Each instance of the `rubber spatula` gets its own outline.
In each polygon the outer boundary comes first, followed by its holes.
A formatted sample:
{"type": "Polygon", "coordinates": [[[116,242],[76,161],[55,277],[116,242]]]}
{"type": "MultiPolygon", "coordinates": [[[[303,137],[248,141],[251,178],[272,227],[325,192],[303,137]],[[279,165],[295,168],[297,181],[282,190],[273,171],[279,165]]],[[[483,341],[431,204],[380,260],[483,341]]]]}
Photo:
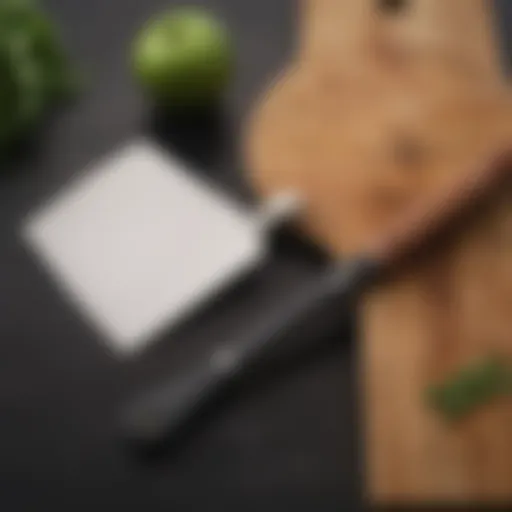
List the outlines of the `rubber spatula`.
{"type": "Polygon", "coordinates": [[[170,441],[183,431],[203,408],[236,385],[240,376],[245,374],[272,352],[288,332],[327,307],[334,307],[340,311],[352,304],[357,295],[366,287],[402,264],[405,260],[427,248],[447,229],[455,227],[455,221],[463,219],[463,214],[472,211],[475,204],[508,175],[512,161],[512,153],[506,151],[478,166],[460,182],[454,184],[432,200],[417,205],[403,220],[403,224],[391,227],[380,239],[368,241],[367,250],[353,260],[333,264],[320,279],[280,309],[254,332],[248,332],[246,337],[219,344],[209,353],[203,356],[191,366],[183,369],[182,375],[172,375],[164,382],[142,393],[122,411],[122,433],[127,439],[145,447],[156,447],[163,441],[170,441]]]}

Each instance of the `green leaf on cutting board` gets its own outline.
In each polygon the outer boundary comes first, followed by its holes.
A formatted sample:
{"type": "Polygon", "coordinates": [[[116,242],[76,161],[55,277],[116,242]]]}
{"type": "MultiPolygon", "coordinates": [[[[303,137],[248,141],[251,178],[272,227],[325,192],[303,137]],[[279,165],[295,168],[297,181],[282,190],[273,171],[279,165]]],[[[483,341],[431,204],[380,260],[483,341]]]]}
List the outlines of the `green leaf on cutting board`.
{"type": "Polygon", "coordinates": [[[461,370],[442,383],[432,386],[427,391],[427,403],[431,406],[447,420],[452,421],[460,420],[475,412],[480,408],[500,397],[510,395],[512,391],[512,369],[502,358],[492,357],[461,370]]]}

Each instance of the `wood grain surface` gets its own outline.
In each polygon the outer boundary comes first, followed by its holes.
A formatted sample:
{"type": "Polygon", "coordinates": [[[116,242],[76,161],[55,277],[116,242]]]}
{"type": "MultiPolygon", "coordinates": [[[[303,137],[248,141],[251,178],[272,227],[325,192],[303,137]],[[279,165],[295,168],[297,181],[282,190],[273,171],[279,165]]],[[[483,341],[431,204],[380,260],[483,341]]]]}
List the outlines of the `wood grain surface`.
{"type": "MultiPolygon", "coordinates": [[[[435,194],[456,176],[462,177],[480,157],[512,141],[512,97],[502,76],[490,12],[491,2],[479,0],[412,0],[400,2],[380,2],[373,0],[304,0],[296,57],[262,99],[249,124],[246,152],[250,177],[258,193],[264,198],[284,189],[296,189],[306,198],[307,206],[299,222],[300,228],[337,258],[357,252],[394,222],[407,215],[415,203],[435,194]]],[[[366,298],[360,309],[360,372],[364,403],[364,451],[367,496],[371,502],[463,502],[512,500],[512,402],[489,407],[457,427],[447,425],[425,406],[422,397],[426,386],[478,357],[496,351],[512,354],[512,190],[506,187],[482,210],[481,215],[435,254],[428,254],[366,298]]]]}

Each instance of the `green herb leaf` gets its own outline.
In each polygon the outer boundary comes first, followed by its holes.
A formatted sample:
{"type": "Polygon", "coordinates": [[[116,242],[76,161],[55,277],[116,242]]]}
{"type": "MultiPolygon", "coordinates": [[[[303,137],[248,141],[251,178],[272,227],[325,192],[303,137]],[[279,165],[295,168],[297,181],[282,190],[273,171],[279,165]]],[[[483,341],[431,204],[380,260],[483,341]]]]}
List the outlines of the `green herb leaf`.
{"type": "Polygon", "coordinates": [[[427,391],[427,402],[448,420],[459,420],[474,412],[480,407],[500,396],[506,395],[512,392],[512,371],[503,360],[493,357],[468,368],[463,369],[443,383],[430,387],[427,391]]]}
{"type": "Polygon", "coordinates": [[[55,26],[48,16],[34,2],[27,0],[1,0],[0,6],[0,151],[5,150],[30,132],[43,120],[46,113],[58,102],[69,97],[72,82],[76,76],[70,66],[55,26]]]}

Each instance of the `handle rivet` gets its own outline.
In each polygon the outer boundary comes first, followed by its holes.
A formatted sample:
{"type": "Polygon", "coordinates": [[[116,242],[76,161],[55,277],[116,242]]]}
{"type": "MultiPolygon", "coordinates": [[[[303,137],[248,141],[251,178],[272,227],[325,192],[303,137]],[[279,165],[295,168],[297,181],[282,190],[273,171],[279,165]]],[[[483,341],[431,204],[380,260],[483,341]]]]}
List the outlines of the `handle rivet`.
{"type": "Polygon", "coordinates": [[[230,349],[220,349],[213,354],[210,359],[210,366],[212,370],[222,372],[226,371],[235,366],[237,361],[237,351],[230,349]]]}

